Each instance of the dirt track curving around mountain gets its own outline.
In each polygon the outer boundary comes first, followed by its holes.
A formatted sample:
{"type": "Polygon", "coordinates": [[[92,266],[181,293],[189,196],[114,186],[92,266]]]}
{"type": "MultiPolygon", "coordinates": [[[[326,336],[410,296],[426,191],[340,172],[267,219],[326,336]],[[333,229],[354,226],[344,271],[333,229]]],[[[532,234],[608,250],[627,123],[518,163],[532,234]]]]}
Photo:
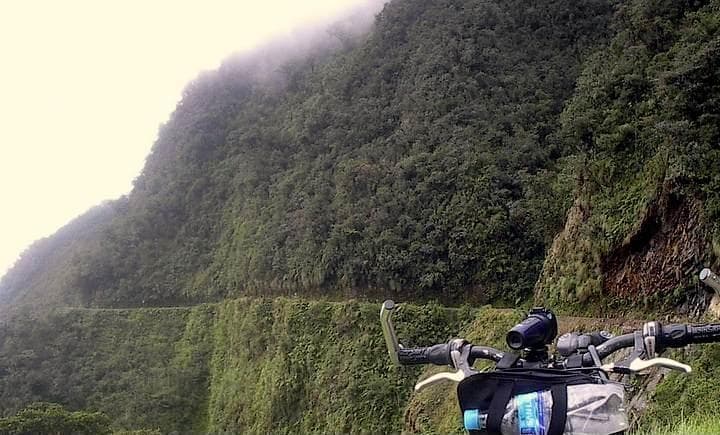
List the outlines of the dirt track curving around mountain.
{"type": "MultiPolygon", "coordinates": [[[[595,331],[606,330],[618,333],[627,333],[642,328],[643,323],[649,320],[658,320],[654,319],[643,320],[620,317],[608,318],[596,317],[568,316],[558,315],[559,332],[562,333],[572,331],[595,331]]],[[[106,312],[113,312],[117,313],[142,311],[142,312],[182,310],[188,310],[197,306],[195,305],[189,305],[187,306],[145,307],[119,308],[75,307],[65,307],[57,308],[58,310],[67,311],[106,312]]],[[[489,308],[495,311],[509,314],[517,311],[515,309],[507,308],[489,308]]],[[[452,310],[457,309],[448,307],[447,309],[452,310]]],[[[332,303],[342,303],[340,302],[329,302],[332,303]]],[[[379,309],[380,303],[377,304],[379,309]]]]}

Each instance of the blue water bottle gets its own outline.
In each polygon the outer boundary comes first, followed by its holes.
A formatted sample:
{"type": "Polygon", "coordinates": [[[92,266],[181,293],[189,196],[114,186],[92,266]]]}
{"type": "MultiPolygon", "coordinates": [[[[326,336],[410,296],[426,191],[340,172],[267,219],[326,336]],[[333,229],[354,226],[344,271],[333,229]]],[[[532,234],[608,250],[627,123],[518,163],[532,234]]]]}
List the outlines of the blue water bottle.
{"type": "Polygon", "coordinates": [[[464,426],[467,431],[476,430],[484,430],[486,427],[487,417],[487,413],[483,411],[476,409],[464,410],[464,426]]]}

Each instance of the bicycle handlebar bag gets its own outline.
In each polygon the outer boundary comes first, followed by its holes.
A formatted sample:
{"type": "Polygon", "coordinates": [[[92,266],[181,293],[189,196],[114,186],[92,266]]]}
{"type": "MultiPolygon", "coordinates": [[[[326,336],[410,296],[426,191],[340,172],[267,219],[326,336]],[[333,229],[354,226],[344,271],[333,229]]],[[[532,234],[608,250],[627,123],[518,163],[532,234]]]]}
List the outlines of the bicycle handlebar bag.
{"type": "Polygon", "coordinates": [[[629,428],[624,402],[624,389],[622,385],[601,380],[599,377],[584,373],[550,369],[508,369],[476,374],[459,383],[457,392],[466,430],[472,435],[608,435],[623,432],[629,428]]]}

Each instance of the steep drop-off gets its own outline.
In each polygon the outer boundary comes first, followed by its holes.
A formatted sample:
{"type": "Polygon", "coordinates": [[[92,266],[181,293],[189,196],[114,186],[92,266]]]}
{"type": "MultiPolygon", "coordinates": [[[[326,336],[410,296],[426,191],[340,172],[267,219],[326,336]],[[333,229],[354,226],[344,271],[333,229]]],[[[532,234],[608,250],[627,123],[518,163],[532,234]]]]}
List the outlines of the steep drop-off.
{"type": "MultiPolygon", "coordinates": [[[[376,433],[400,432],[403,412],[420,368],[392,368],[379,325],[379,305],[359,302],[332,303],[282,299],[239,299],[187,308],[115,309],[63,309],[41,314],[23,309],[4,319],[0,336],[0,415],[8,416],[34,401],[53,401],[70,408],[101,411],[111,417],[115,429],[161,429],[164,434],[176,430],[184,432],[281,433],[335,432],[376,433]]],[[[472,321],[478,310],[405,305],[396,317],[398,332],[406,344],[426,345],[447,341],[472,321]]],[[[515,316],[498,313],[499,318],[515,316]]]]}

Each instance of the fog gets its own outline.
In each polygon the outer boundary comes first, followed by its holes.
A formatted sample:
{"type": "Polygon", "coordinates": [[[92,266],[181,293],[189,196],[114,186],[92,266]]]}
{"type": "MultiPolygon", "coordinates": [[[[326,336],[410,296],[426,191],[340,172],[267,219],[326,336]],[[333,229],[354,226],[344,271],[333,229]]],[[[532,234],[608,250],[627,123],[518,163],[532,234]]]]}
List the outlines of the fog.
{"type": "Polygon", "coordinates": [[[244,2],[222,1],[191,2],[161,1],[98,2],[89,0],[71,0],[62,2],[38,1],[0,3],[0,52],[4,58],[0,74],[0,196],[3,202],[0,217],[0,275],[4,274],[25,247],[35,240],[51,234],[65,223],[99,202],[128,193],[157,135],[158,126],[167,120],[187,84],[202,71],[217,68],[222,60],[231,56],[228,65],[238,65],[251,57],[264,59],[263,77],[273,77],[282,63],[317,49],[338,48],[353,41],[370,27],[374,16],[385,2],[381,0],[307,0],[303,2],[271,0],[250,5],[244,2]]]}

